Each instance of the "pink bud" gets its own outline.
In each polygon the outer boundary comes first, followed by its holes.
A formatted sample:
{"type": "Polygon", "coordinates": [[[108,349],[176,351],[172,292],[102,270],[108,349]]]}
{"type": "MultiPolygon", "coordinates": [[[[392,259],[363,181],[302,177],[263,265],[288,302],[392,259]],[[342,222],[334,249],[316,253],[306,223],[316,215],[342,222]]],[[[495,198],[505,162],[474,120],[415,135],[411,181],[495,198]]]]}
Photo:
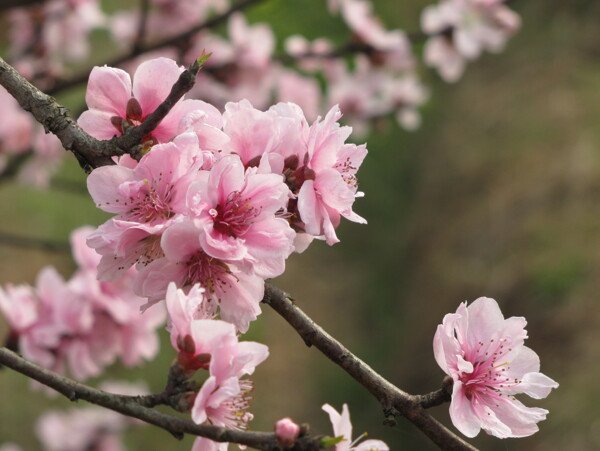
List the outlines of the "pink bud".
{"type": "Polygon", "coordinates": [[[300,431],[300,427],[295,423],[288,417],[286,417],[276,422],[275,427],[275,434],[279,445],[286,448],[292,447],[295,443],[299,435],[300,431]]]}

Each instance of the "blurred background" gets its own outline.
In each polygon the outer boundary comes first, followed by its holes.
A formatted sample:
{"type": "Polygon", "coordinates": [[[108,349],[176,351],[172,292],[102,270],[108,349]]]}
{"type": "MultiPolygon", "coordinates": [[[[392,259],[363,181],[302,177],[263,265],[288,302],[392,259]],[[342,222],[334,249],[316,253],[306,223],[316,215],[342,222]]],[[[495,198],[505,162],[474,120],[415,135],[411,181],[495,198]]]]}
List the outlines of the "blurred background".
{"type": "MultiPolygon", "coordinates": [[[[379,122],[367,139],[369,154],[359,173],[360,188],[367,196],[357,201],[355,210],[370,221],[365,227],[345,221],[339,229],[340,243],[332,247],[318,241],[303,254],[290,257],[286,274],[275,281],[316,321],[389,380],[410,393],[425,393],[438,388],[444,375],[433,360],[432,341],[436,325],[461,302],[484,296],[496,298],[506,316],[524,316],[528,319],[529,345],[541,356],[542,371],[560,383],[560,388],[540,402],[523,397],[524,404],[551,410],[539,433],[529,438],[501,440],[481,434],[470,442],[484,450],[600,450],[600,293],[600,2],[577,0],[515,0],[510,6],[522,16],[523,26],[500,55],[486,55],[467,67],[464,77],[453,86],[442,82],[433,72],[424,72],[432,96],[424,111],[422,128],[412,133],[401,130],[391,121],[379,122]]],[[[318,433],[331,433],[331,426],[320,406],[326,402],[339,409],[348,402],[356,435],[368,430],[369,437],[385,439],[393,450],[429,450],[436,449],[420,431],[402,419],[394,429],[383,426],[380,406],[366,391],[313,349],[307,348],[291,328],[266,306],[246,337],[269,345],[272,356],[256,370],[253,430],[271,430],[276,419],[286,416],[309,424],[318,433]]],[[[107,218],[85,194],[85,175],[71,156],[46,192],[4,180],[0,186],[0,232],[67,242],[71,229],[84,224],[98,225],[107,218]]],[[[0,371],[0,443],[13,440],[27,450],[41,449],[32,431],[36,417],[47,407],[71,407],[69,402],[31,390],[25,377],[4,369],[0,371]]],[[[279,37],[302,31],[310,38],[331,30],[343,42],[345,27],[321,12],[325,2],[269,0],[247,12],[250,21],[270,21],[279,37]]],[[[52,263],[68,278],[75,267],[69,255],[0,245],[0,283],[33,283],[39,270],[52,263]]],[[[163,349],[158,359],[138,369],[112,368],[107,379],[147,380],[154,392],[162,390],[173,352],[164,333],[163,349]]],[[[417,30],[424,1],[377,0],[374,5],[387,24],[417,30]]],[[[125,435],[129,450],[190,449],[192,439],[176,442],[169,434],[145,426],[125,435]]],[[[83,89],[75,89],[58,98],[75,111],[83,109],[83,89]]],[[[100,54],[116,54],[100,33],[95,44],[100,54]]],[[[451,428],[446,405],[431,410],[434,415],[451,428]]],[[[0,322],[0,337],[5,334],[6,324],[0,322]]]]}

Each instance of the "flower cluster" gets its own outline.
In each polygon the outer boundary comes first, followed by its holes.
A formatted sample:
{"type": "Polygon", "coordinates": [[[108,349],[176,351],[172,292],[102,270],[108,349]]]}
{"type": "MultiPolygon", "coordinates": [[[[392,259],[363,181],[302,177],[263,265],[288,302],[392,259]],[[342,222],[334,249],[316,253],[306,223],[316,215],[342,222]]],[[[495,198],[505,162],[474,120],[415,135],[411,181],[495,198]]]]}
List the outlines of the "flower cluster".
{"type": "Polygon", "coordinates": [[[522,316],[505,319],[496,301],[489,298],[479,298],[469,305],[462,303],[454,314],[446,314],[442,324],[438,326],[434,339],[434,352],[436,361],[446,374],[454,379],[450,414],[453,424],[466,436],[475,437],[481,429],[499,438],[528,436],[538,431],[537,423],[545,419],[548,411],[544,409],[525,407],[514,395],[524,393],[536,399],[545,398],[558,384],[540,372],[540,361],[538,355],[523,344],[528,335],[525,329],[526,321],[522,316]]]}
{"type": "MultiPolygon", "coordinates": [[[[188,378],[198,370],[203,369],[208,370],[209,375],[194,398],[191,413],[193,421],[199,424],[207,422],[214,425],[235,429],[245,430],[253,416],[247,410],[252,400],[251,393],[253,389],[252,381],[243,377],[253,373],[256,366],[268,357],[268,349],[265,345],[253,342],[240,342],[233,324],[220,320],[214,319],[209,298],[205,296],[205,291],[196,284],[187,295],[171,282],[166,297],[166,302],[169,319],[168,326],[173,347],[178,351],[178,363],[188,378]]],[[[203,450],[221,446],[203,438],[198,438],[194,448],[203,450]]]]}
{"type": "Polygon", "coordinates": [[[131,291],[131,273],[117,282],[98,282],[95,271],[100,257],[86,246],[85,240],[92,228],[81,228],[72,233],[72,249],[79,268],[69,280],[65,281],[54,268],[48,267],[42,270],[38,277],[36,287],[24,285],[0,287],[0,310],[6,318],[10,328],[9,341],[15,342],[25,357],[45,367],[64,374],[68,368],[75,379],[81,380],[101,374],[104,368],[119,359],[127,366],[139,365],[144,359],[152,359],[158,351],[158,341],[156,330],[165,320],[164,309],[158,308],[141,316],[139,309],[144,302],[131,291]]]}
{"type": "MultiPolygon", "coordinates": [[[[116,215],[98,228],[88,239],[88,244],[103,256],[98,267],[100,280],[116,280],[134,264],[139,271],[134,280],[135,293],[149,298],[151,303],[163,300],[170,281],[187,290],[198,283],[204,288],[215,310],[219,306],[221,318],[232,323],[243,333],[260,312],[259,303],[263,296],[264,280],[283,274],[286,259],[294,249],[303,250],[314,237],[322,237],[331,245],[338,241],[335,231],[342,216],[354,222],[366,222],[352,211],[354,199],[361,194],[357,189],[356,172],[367,152],[365,146],[345,143],[352,129],[339,125],[340,111],[335,107],[323,118],[309,124],[298,105],[279,103],[265,112],[256,109],[247,101],[227,104],[224,115],[205,102],[183,100],[147,142],[149,151],[138,162],[128,157],[121,158],[117,165],[98,168],[88,177],[88,188],[98,208],[116,215]]],[[[91,75],[87,98],[90,109],[81,116],[80,125],[92,135],[123,132],[114,124],[130,120],[128,109],[134,102],[147,115],[146,104],[157,105],[167,94],[161,77],[152,75],[177,67],[172,60],[160,58],[141,65],[133,78],[133,98],[124,71],[103,67],[91,75]]]]}
{"type": "Polygon", "coordinates": [[[423,12],[421,20],[423,31],[430,36],[425,47],[424,59],[426,64],[437,69],[441,77],[448,82],[453,82],[458,80],[464,72],[466,61],[478,58],[483,51],[488,51],[496,53],[501,51],[509,37],[517,31],[520,25],[520,19],[518,15],[503,4],[505,0],[443,0],[438,4],[427,7],[423,12]]]}

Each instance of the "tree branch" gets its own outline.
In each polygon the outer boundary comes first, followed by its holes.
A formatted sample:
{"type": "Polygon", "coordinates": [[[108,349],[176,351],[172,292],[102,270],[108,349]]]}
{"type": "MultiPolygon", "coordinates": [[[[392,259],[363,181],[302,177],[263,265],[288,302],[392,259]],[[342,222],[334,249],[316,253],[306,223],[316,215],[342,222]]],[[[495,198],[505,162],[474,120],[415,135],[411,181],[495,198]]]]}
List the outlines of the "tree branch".
{"type": "Polygon", "coordinates": [[[435,443],[442,449],[449,450],[473,451],[477,449],[466,442],[448,429],[426,412],[421,403],[422,397],[411,395],[399,389],[376,372],[368,365],[353,354],[296,306],[291,296],[267,282],[263,302],[269,305],[287,321],[298,333],[308,346],[314,346],[318,349],[328,358],[343,369],[366,389],[379,401],[383,408],[386,416],[386,423],[393,423],[394,417],[404,416],[419,428],[435,443]]]}
{"type": "Polygon", "coordinates": [[[150,3],[149,0],[140,0],[140,15],[137,32],[131,52],[138,52],[142,47],[145,40],[148,19],[150,7],[150,3]]]}
{"type": "MultiPolygon", "coordinates": [[[[81,399],[157,426],[169,432],[179,439],[185,434],[204,437],[219,442],[229,442],[241,444],[260,450],[277,451],[281,450],[273,433],[235,430],[209,425],[198,425],[190,421],[168,415],[143,406],[136,401],[136,397],[113,394],[87,386],[45,369],[23,358],[6,348],[0,348],[0,363],[45,385],[52,388],[65,396],[72,401],[81,399]]],[[[320,437],[311,437],[304,434],[292,449],[296,451],[315,451],[320,449],[320,437]]]]}
{"type": "Polygon", "coordinates": [[[428,408],[437,406],[451,401],[451,396],[453,384],[453,379],[447,375],[443,380],[441,388],[433,392],[423,395],[418,395],[419,400],[419,404],[424,408],[428,408]]]}

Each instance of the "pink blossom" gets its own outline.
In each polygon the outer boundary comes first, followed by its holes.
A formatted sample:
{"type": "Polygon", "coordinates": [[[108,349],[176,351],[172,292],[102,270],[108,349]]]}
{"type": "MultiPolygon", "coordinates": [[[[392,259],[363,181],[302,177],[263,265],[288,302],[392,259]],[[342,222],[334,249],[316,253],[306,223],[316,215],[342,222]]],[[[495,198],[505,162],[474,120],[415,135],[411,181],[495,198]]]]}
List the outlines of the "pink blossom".
{"type": "Polygon", "coordinates": [[[279,445],[286,448],[289,448],[293,446],[298,438],[300,431],[300,427],[292,420],[288,417],[286,417],[277,421],[275,425],[275,434],[279,445]]]}
{"type": "Polygon", "coordinates": [[[248,422],[252,420],[253,415],[247,411],[251,403],[252,399],[251,394],[253,390],[253,385],[251,381],[246,379],[241,380],[236,377],[231,377],[223,381],[219,382],[215,376],[210,376],[204,383],[197,395],[194,402],[191,413],[193,421],[198,424],[208,421],[214,425],[232,429],[243,430],[247,429],[248,422]]]}
{"type": "Polygon", "coordinates": [[[292,244],[295,234],[285,219],[276,217],[276,213],[285,208],[288,198],[288,190],[280,175],[257,173],[256,168],[245,169],[238,155],[227,156],[216,162],[211,171],[198,174],[197,181],[190,186],[187,203],[192,213],[195,226],[202,229],[199,238],[202,249],[210,256],[225,261],[240,261],[251,271],[263,278],[270,278],[280,276],[285,268],[285,260],[292,251],[292,244]]]}
{"type": "Polygon", "coordinates": [[[179,287],[187,289],[197,283],[206,289],[207,296],[220,305],[221,317],[225,320],[234,323],[240,332],[246,332],[250,321],[255,320],[260,311],[259,304],[264,292],[264,280],[254,274],[245,272],[235,261],[224,261],[210,256],[201,248],[199,235],[204,232],[190,221],[183,221],[168,227],[161,239],[161,246],[164,251],[165,257],[156,260],[141,270],[135,282],[134,289],[140,295],[149,297],[150,303],[164,299],[169,283],[173,281],[179,287]]]}
{"type": "Polygon", "coordinates": [[[335,437],[343,437],[342,441],[335,445],[335,451],[389,451],[389,447],[382,441],[378,440],[367,440],[359,444],[357,443],[367,434],[363,434],[352,442],[352,426],[349,411],[347,404],[343,404],[343,409],[341,414],[336,411],[330,404],[323,404],[322,409],[329,414],[330,419],[332,423],[335,437]]]}
{"type": "Polygon", "coordinates": [[[181,289],[177,289],[174,283],[170,283],[168,289],[166,297],[167,310],[169,316],[168,329],[171,335],[171,342],[174,348],[178,350],[180,364],[187,370],[208,369],[210,363],[210,373],[220,381],[229,378],[252,374],[256,366],[268,357],[268,348],[264,345],[252,342],[239,342],[235,328],[231,323],[214,319],[214,312],[210,297],[206,298],[203,290],[198,284],[192,287],[187,295],[181,289]]]}
{"type": "Polygon", "coordinates": [[[314,236],[324,236],[329,245],[338,241],[334,231],[343,216],[352,221],[365,223],[364,219],[354,213],[351,208],[355,198],[361,196],[357,191],[356,173],[367,152],[365,146],[344,143],[352,131],[350,127],[341,127],[338,122],[341,116],[340,109],[334,106],[323,120],[319,119],[309,127],[301,109],[297,105],[280,103],[263,112],[254,109],[249,102],[229,103],[224,114],[224,130],[231,138],[228,151],[237,153],[246,167],[259,165],[259,172],[282,173],[292,197],[288,205],[289,221],[296,232],[305,232],[314,236]]]}
{"type": "Polygon", "coordinates": [[[74,377],[82,380],[99,374],[119,357],[126,366],[139,365],[143,359],[150,359],[157,353],[159,345],[155,329],[164,322],[164,311],[159,308],[142,315],[139,310],[144,301],[131,292],[131,274],[115,283],[97,281],[95,267],[100,257],[84,245],[85,239],[91,228],[74,231],[72,243],[80,269],[66,282],[54,268],[45,268],[38,276],[36,288],[7,286],[6,290],[0,289],[0,307],[9,322],[12,337],[18,341],[18,347],[25,357],[41,365],[64,374],[68,368],[74,377]]]}
{"type": "Polygon", "coordinates": [[[307,72],[312,73],[322,70],[327,73],[335,69],[339,62],[332,58],[323,57],[333,52],[334,48],[333,43],[325,38],[318,38],[311,42],[301,35],[292,35],[287,38],[284,44],[286,52],[290,55],[298,59],[298,67],[307,72]],[[306,54],[314,55],[314,57],[307,57],[306,54]]]}
{"type": "MultiPolygon", "coordinates": [[[[142,63],[136,70],[132,84],[129,75],[124,70],[107,67],[95,67],[90,74],[86,96],[86,102],[89,108],[80,117],[78,123],[87,132],[98,139],[109,139],[116,135],[120,135],[129,127],[138,125],[162,103],[183,70],[175,61],[165,58],[159,58],[142,63]]],[[[196,110],[204,111],[210,119],[209,124],[220,127],[220,113],[212,106],[202,101],[189,99],[178,102],[150,135],[143,139],[146,146],[169,141],[178,133],[179,124],[186,114],[196,110]]]]}
{"type": "Polygon", "coordinates": [[[475,437],[481,429],[499,438],[528,436],[538,431],[537,423],[545,419],[548,411],[544,409],[527,407],[515,398],[515,394],[524,393],[536,399],[545,398],[558,384],[540,372],[540,363],[538,355],[523,344],[528,335],[525,329],[526,321],[521,317],[504,318],[495,300],[488,298],[479,298],[468,306],[463,302],[454,314],[447,314],[437,329],[434,339],[434,354],[439,366],[454,380],[450,414],[453,424],[466,436],[475,437]]]}
{"type": "Polygon", "coordinates": [[[339,241],[334,230],[339,224],[341,215],[354,222],[365,223],[367,222],[351,210],[355,197],[360,197],[362,193],[357,192],[357,181],[355,175],[367,152],[365,144],[360,146],[344,143],[352,130],[348,127],[340,127],[338,121],[341,116],[339,108],[333,107],[322,121],[317,121],[311,125],[308,142],[307,163],[303,170],[304,182],[298,190],[298,212],[306,232],[315,236],[324,236],[328,244],[332,245],[339,241]]]}

